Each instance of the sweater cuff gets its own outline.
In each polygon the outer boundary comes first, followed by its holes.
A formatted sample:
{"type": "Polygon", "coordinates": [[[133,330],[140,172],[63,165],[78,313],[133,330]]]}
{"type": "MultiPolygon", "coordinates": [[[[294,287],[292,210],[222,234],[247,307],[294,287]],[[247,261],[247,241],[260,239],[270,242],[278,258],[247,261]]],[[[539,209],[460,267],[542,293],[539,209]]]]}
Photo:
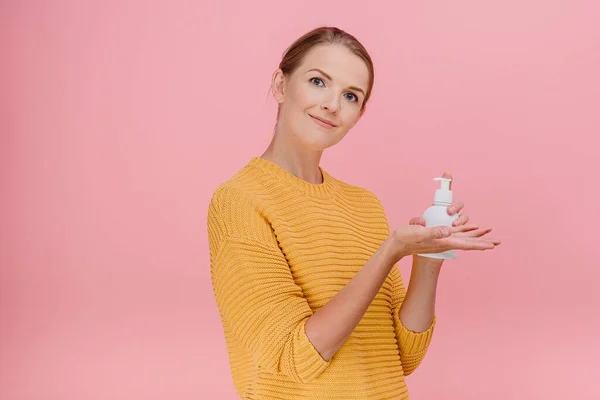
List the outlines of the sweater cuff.
{"type": "Polygon", "coordinates": [[[432,322],[428,329],[422,332],[415,332],[407,328],[403,325],[399,315],[400,306],[394,312],[395,330],[401,351],[405,354],[412,354],[419,353],[427,349],[431,341],[436,321],[436,316],[434,315],[432,322]]]}

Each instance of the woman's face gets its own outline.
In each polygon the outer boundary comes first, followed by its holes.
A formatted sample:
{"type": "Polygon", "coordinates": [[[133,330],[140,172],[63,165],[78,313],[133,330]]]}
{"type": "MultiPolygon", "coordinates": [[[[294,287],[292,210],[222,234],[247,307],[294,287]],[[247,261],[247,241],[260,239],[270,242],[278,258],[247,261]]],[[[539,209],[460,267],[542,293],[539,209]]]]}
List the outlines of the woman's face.
{"type": "Polygon", "coordinates": [[[290,76],[284,77],[280,69],[274,72],[273,79],[273,93],[281,108],[281,112],[278,127],[309,149],[321,151],[339,142],[357,122],[362,114],[361,109],[369,83],[369,71],[365,62],[342,45],[322,45],[314,48],[305,56],[300,66],[290,76]]]}

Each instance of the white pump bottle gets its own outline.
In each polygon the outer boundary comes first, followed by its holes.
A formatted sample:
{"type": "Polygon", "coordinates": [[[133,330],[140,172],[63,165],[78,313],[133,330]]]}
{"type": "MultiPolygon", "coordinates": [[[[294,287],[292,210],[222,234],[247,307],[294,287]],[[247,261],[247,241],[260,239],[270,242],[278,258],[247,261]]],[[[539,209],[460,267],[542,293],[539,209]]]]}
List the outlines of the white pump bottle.
{"type": "MultiPolygon", "coordinates": [[[[435,191],[433,205],[426,210],[422,216],[426,222],[426,227],[445,226],[452,226],[453,221],[459,217],[458,214],[450,215],[448,214],[447,209],[452,203],[453,199],[453,195],[450,189],[450,183],[452,180],[448,178],[436,177],[433,181],[441,181],[441,187],[435,191]]],[[[418,254],[419,256],[438,259],[456,259],[456,250],[449,250],[441,253],[422,254],[418,254]]]]}

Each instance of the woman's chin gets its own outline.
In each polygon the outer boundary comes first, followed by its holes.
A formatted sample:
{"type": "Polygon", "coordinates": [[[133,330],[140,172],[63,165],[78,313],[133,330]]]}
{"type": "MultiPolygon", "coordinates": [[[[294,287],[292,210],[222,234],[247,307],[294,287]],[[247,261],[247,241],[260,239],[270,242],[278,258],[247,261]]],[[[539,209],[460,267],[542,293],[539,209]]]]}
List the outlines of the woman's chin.
{"type": "Polygon", "coordinates": [[[301,135],[300,140],[305,146],[310,148],[314,150],[324,150],[338,143],[342,139],[335,134],[319,131],[311,131],[301,135]]]}
{"type": "Polygon", "coordinates": [[[317,150],[322,151],[336,144],[339,141],[332,140],[332,138],[324,139],[326,138],[320,139],[322,138],[309,138],[302,141],[302,143],[307,147],[313,150],[317,150]]]}

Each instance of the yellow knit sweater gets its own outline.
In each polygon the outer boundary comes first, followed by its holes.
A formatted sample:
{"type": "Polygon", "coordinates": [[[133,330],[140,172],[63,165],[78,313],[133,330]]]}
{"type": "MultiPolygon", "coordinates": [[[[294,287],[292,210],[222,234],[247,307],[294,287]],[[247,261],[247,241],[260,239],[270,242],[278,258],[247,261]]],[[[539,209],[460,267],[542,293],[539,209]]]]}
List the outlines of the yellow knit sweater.
{"type": "Polygon", "coordinates": [[[414,333],[402,325],[398,313],[406,292],[397,264],[392,270],[355,330],[334,356],[326,363],[305,335],[305,324],[308,318],[339,292],[368,261],[391,232],[381,202],[371,191],[336,180],[322,169],[323,184],[310,184],[269,161],[255,156],[230,179],[217,188],[208,207],[208,227],[212,284],[223,325],[234,386],[242,399],[269,400],[359,399],[363,400],[408,399],[404,377],[414,371],[423,358],[431,340],[436,318],[426,332],[414,333]]]}

